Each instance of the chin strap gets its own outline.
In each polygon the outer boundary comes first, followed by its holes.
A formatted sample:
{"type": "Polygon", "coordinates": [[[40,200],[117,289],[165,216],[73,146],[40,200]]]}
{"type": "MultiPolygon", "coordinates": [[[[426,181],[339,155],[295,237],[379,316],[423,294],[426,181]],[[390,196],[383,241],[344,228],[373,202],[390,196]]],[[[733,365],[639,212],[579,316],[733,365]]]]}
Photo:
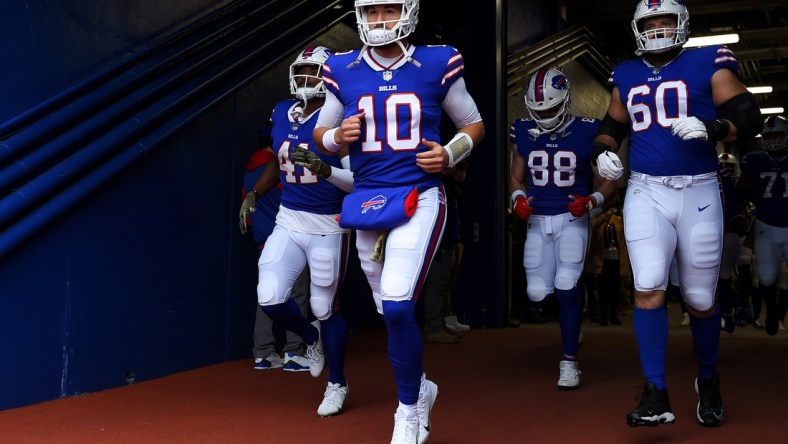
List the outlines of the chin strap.
{"type": "MultiPolygon", "coordinates": [[[[408,55],[407,59],[407,62],[413,63],[416,67],[421,67],[421,64],[415,59],[408,55]]],[[[400,38],[400,40],[396,40],[396,43],[399,45],[403,52],[403,54],[407,54],[408,52],[406,48],[403,43],[402,43],[400,38]]]]}
{"type": "Polygon", "coordinates": [[[364,45],[359,52],[359,54],[356,60],[346,66],[347,69],[351,69],[360,63],[360,61],[363,56],[364,52],[368,49],[369,45],[365,44],[364,45]]]}

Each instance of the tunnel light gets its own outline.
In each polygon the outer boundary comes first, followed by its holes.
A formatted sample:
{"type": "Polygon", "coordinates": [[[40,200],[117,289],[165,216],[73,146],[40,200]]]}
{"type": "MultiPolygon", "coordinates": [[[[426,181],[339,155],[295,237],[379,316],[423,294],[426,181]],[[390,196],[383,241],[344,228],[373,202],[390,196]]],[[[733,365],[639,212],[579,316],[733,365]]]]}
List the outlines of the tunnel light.
{"type": "Polygon", "coordinates": [[[753,87],[747,87],[748,91],[752,93],[753,94],[765,94],[772,93],[773,91],[773,87],[769,86],[757,86],[753,87]]]}
{"type": "Polygon", "coordinates": [[[784,108],[782,107],[773,107],[771,108],[761,108],[761,110],[760,110],[762,114],[783,114],[784,112],[784,108]]]}
{"type": "Polygon", "coordinates": [[[730,44],[739,42],[739,34],[721,34],[717,35],[689,38],[687,42],[683,47],[695,47],[715,45],[726,44],[730,44]]]}

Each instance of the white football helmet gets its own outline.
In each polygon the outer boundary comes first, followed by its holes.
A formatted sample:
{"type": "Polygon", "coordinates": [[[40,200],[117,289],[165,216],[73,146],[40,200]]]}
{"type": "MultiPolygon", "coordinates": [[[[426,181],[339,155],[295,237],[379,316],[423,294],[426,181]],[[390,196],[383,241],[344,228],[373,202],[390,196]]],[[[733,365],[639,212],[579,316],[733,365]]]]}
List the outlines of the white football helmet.
{"type": "Polygon", "coordinates": [[[570,85],[568,80],[562,72],[553,68],[542,68],[532,75],[528,83],[524,97],[527,111],[539,128],[548,132],[554,130],[564,123],[569,114],[570,94],[569,95],[570,85]],[[555,115],[542,117],[542,112],[555,109],[555,115]]]}
{"type": "Polygon", "coordinates": [[[737,178],[739,175],[740,168],[738,159],[732,154],[728,153],[720,153],[718,156],[718,173],[722,176],[731,176],[737,178]]]}
{"type": "Polygon", "coordinates": [[[382,46],[402,39],[413,33],[418,22],[419,0],[355,0],[354,3],[359,34],[362,41],[365,45],[372,46],[382,46]],[[383,22],[369,22],[367,15],[367,7],[375,5],[388,5],[390,4],[397,4],[402,6],[402,12],[400,18],[396,20],[383,22]],[[386,23],[396,22],[392,29],[387,29],[386,23]],[[381,24],[384,26],[377,28],[373,28],[372,26],[381,24]]]}
{"type": "Polygon", "coordinates": [[[765,119],[764,125],[761,134],[762,145],[766,151],[778,151],[787,147],[788,147],[788,120],[782,116],[774,115],[765,119]]]}
{"type": "Polygon", "coordinates": [[[631,24],[637,43],[637,54],[648,53],[660,53],[665,52],[673,48],[682,46],[686,43],[689,33],[689,13],[682,0],[639,0],[631,24]],[[645,31],[642,26],[645,18],[662,15],[675,15],[677,22],[676,28],[662,28],[645,31]]]}
{"type": "Polygon", "coordinates": [[[316,98],[321,98],[325,97],[325,86],[322,79],[322,68],[331,53],[328,49],[322,46],[310,46],[301,52],[290,66],[289,71],[290,90],[291,94],[300,99],[306,101],[316,98]],[[306,65],[312,65],[317,67],[316,74],[311,74],[299,73],[299,68],[306,65]],[[310,86],[308,80],[315,77],[319,82],[310,86]]]}

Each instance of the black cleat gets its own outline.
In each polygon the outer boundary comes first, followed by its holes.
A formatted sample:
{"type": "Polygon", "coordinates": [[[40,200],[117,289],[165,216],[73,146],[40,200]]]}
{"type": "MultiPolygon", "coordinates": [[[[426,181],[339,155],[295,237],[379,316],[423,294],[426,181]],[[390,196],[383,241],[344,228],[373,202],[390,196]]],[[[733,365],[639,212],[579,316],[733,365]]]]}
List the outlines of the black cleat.
{"type": "Polygon", "coordinates": [[[762,288],[763,294],[762,296],[764,304],[766,307],[766,315],[764,325],[765,330],[767,334],[773,336],[777,334],[779,330],[779,323],[778,312],[779,310],[777,302],[776,287],[770,286],[771,287],[762,288]]]}
{"type": "Polygon", "coordinates": [[[724,320],[725,329],[727,333],[731,334],[735,332],[736,323],[735,314],[733,310],[727,312],[723,312],[722,316],[724,320]]]}
{"type": "Polygon", "coordinates": [[[706,378],[696,378],[695,383],[695,387],[699,400],[696,411],[696,415],[698,420],[701,425],[709,427],[716,427],[721,425],[724,419],[724,410],[719,387],[719,375],[706,378]]]}
{"type": "Polygon", "coordinates": [[[777,313],[778,309],[776,305],[772,307],[767,307],[764,325],[764,328],[767,334],[771,336],[777,335],[779,331],[779,319],[777,313]]]}
{"type": "Polygon", "coordinates": [[[668,394],[666,389],[659,389],[651,382],[646,382],[643,388],[643,392],[635,398],[641,401],[634,410],[627,414],[627,423],[630,427],[647,426],[656,426],[662,423],[674,423],[675,417],[671,411],[668,394]]]}

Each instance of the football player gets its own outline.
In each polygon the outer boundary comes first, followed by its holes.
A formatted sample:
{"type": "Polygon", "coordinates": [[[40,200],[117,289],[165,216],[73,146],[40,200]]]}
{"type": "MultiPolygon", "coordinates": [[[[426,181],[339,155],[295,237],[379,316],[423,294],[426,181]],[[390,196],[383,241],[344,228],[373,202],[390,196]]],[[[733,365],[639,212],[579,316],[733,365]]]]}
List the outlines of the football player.
{"type": "Polygon", "coordinates": [[[698,396],[696,418],[703,426],[719,426],[724,418],[717,366],[721,317],[715,298],[723,235],[723,213],[717,177],[717,142],[743,141],[755,136],[761,129],[762,119],[757,101],[737,77],[739,67],[732,51],[724,46],[683,49],[689,33],[689,13],[681,0],[639,0],[631,23],[640,58],[622,62],[616,66],[610,78],[612,93],[610,103],[596,139],[597,161],[601,175],[614,180],[623,174],[623,166],[615,153],[625,136],[630,133],[630,174],[624,206],[625,235],[632,266],[635,288],[634,326],[645,382],[639,405],[626,416],[630,427],[674,422],[665,382],[665,359],[668,329],[665,295],[671,258],[676,254],[681,290],[691,317],[690,325],[699,366],[695,385],[698,396]]]}
{"type": "Polygon", "coordinates": [[[741,184],[755,204],[754,241],[754,254],[759,286],[758,291],[767,309],[764,327],[768,335],[777,335],[781,318],[777,303],[777,280],[780,273],[781,257],[788,262],[788,121],[782,116],[770,116],[765,120],[761,134],[764,151],[749,152],[741,160],[742,177],[741,184]]]}
{"type": "MultiPolygon", "coordinates": [[[[329,368],[328,382],[323,401],[316,412],[322,417],[340,413],[348,391],[344,370],[347,329],[345,322],[338,310],[338,293],[344,277],[348,255],[349,230],[339,227],[336,219],[346,192],[292,161],[290,156],[295,146],[317,152],[311,136],[325,98],[325,87],[322,79],[323,67],[330,54],[327,48],[313,45],[301,52],[290,67],[290,91],[294,98],[276,103],[270,119],[273,157],[245,198],[240,213],[242,234],[246,231],[245,222],[247,214],[254,211],[256,200],[281,182],[282,188],[281,203],[276,218],[276,224],[263,249],[258,262],[258,302],[269,317],[304,339],[312,377],[319,377],[327,359],[329,368]],[[305,266],[310,267],[310,307],[317,320],[310,324],[304,317],[291,296],[293,285],[305,266]]],[[[343,168],[337,156],[323,156],[322,160],[334,167],[335,177],[350,172],[343,168]]]]}
{"type": "Polygon", "coordinates": [[[559,321],[562,335],[563,357],[559,364],[558,390],[576,390],[581,383],[577,360],[578,344],[583,311],[582,292],[577,285],[582,272],[588,244],[589,224],[588,211],[599,206],[616,194],[616,182],[602,179],[592,166],[593,141],[600,123],[598,119],[574,116],[569,112],[570,100],[570,85],[564,74],[556,69],[541,68],[530,78],[525,91],[525,105],[530,118],[517,119],[510,127],[510,137],[512,158],[509,188],[516,216],[528,221],[523,263],[526,273],[527,295],[534,303],[544,303],[547,296],[555,292],[559,305],[559,321]],[[601,184],[597,191],[592,192],[595,177],[601,184]]]}
{"type": "Polygon", "coordinates": [[[444,196],[440,186],[440,172],[466,158],[483,137],[484,126],[474,101],[467,91],[463,77],[464,65],[462,56],[455,48],[447,46],[413,46],[408,39],[418,23],[419,0],[355,0],[358,32],[364,45],[362,50],[333,54],[325,68],[326,98],[313,137],[322,151],[332,153],[347,145],[354,178],[354,191],[346,198],[340,222],[350,220],[353,209],[348,204],[352,196],[375,196],[376,205],[365,201],[365,216],[399,210],[393,205],[383,206],[389,193],[417,189],[417,207],[411,199],[406,199],[405,221],[397,215],[397,222],[375,228],[356,224],[359,258],[388,331],[388,352],[397,383],[399,404],[396,410],[392,443],[423,443],[431,431],[430,413],[437,395],[437,385],[426,379],[422,367],[423,339],[415,317],[415,303],[441,238],[445,220],[444,196]],[[378,236],[378,230],[389,230],[383,263],[372,262],[369,257],[378,236]],[[448,141],[441,144],[439,129],[443,110],[452,120],[458,132],[448,141]]]}
{"type": "Polygon", "coordinates": [[[724,230],[723,245],[717,289],[717,293],[722,316],[722,326],[729,333],[733,333],[736,325],[733,288],[732,280],[734,268],[741,255],[743,241],[747,226],[743,214],[736,183],[740,175],[739,162],[733,154],[721,152],[718,156],[718,172],[723,204],[723,226],[724,230]]]}

